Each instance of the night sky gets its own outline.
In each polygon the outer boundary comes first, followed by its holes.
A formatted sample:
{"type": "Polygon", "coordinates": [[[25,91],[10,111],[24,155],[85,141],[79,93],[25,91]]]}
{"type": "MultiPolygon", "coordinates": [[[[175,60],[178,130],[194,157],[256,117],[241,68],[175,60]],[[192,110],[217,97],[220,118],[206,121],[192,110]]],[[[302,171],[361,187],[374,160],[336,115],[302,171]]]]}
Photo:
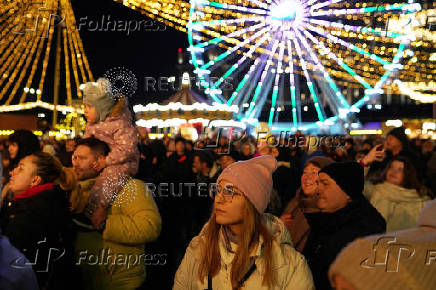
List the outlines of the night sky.
{"type": "MultiPolygon", "coordinates": [[[[172,95],[174,91],[145,91],[145,77],[166,77],[177,74],[176,68],[178,48],[185,50],[188,46],[187,34],[165,26],[156,21],[150,30],[156,29],[161,31],[134,31],[127,35],[127,31],[99,31],[101,23],[96,31],[91,31],[95,25],[81,26],[80,33],[93,75],[96,79],[110,69],[121,66],[130,70],[135,74],[138,80],[138,88],[134,97],[134,103],[147,103],[151,101],[160,101],[172,95]]],[[[137,11],[133,10],[111,0],[73,0],[72,5],[76,17],[77,25],[91,21],[102,22],[103,16],[107,19],[119,21],[150,20],[149,18],[137,11]]]]}

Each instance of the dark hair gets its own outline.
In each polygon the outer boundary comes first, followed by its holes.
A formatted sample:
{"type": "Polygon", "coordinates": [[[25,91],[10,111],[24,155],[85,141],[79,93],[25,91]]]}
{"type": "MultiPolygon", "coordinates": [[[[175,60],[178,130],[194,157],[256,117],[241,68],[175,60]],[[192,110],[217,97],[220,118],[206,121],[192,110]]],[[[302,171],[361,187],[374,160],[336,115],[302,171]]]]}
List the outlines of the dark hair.
{"type": "Polygon", "coordinates": [[[110,153],[110,149],[107,143],[98,139],[94,137],[88,137],[90,138],[86,138],[78,140],[77,143],[76,148],[81,145],[86,146],[91,150],[95,157],[96,156],[102,156],[100,155],[106,156],[110,153]]]}
{"type": "Polygon", "coordinates": [[[322,169],[322,168],[321,164],[317,161],[313,161],[315,160],[306,162],[305,167],[304,165],[303,169],[305,168],[310,164],[321,169],[322,169]]]}
{"type": "Polygon", "coordinates": [[[47,153],[43,152],[37,152],[30,155],[32,157],[32,161],[36,166],[36,175],[42,178],[41,184],[50,183],[55,183],[59,185],[62,189],[67,190],[72,190],[75,186],[77,180],[76,176],[71,168],[65,168],[57,158],[47,153]]]}
{"type": "Polygon", "coordinates": [[[289,162],[291,159],[291,153],[289,147],[278,147],[277,149],[279,154],[277,158],[276,157],[277,161],[284,161],[289,162]]]}
{"type": "Polygon", "coordinates": [[[387,176],[387,172],[391,166],[394,161],[398,161],[403,163],[404,165],[403,176],[403,182],[402,187],[409,189],[415,189],[419,192],[421,191],[422,187],[418,179],[416,169],[411,161],[407,158],[403,156],[396,156],[390,161],[381,175],[381,176],[376,182],[376,183],[380,183],[385,181],[387,176]]]}
{"type": "Polygon", "coordinates": [[[363,146],[363,144],[367,144],[371,146],[372,148],[373,146],[374,140],[370,138],[365,139],[362,143],[363,146]]]}
{"type": "Polygon", "coordinates": [[[348,143],[352,145],[353,147],[354,145],[354,139],[350,137],[351,138],[347,138],[345,139],[345,143],[348,143]]]}
{"type": "Polygon", "coordinates": [[[208,168],[212,168],[213,164],[213,160],[212,156],[205,151],[197,151],[194,156],[198,156],[200,163],[206,163],[206,164],[208,168]]]}
{"type": "Polygon", "coordinates": [[[49,183],[53,182],[61,177],[63,169],[63,167],[59,160],[51,155],[47,153],[43,152],[36,152],[30,156],[34,157],[32,162],[36,164],[36,175],[41,177],[43,183],[49,183]]]}
{"type": "Polygon", "coordinates": [[[31,131],[25,130],[17,130],[9,136],[9,140],[10,144],[15,142],[18,146],[18,151],[17,155],[14,159],[14,163],[15,167],[21,159],[33,153],[41,150],[39,141],[36,135],[34,135],[31,131]]]}
{"type": "Polygon", "coordinates": [[[184,142],[182,143],[186,144],[186,139],[180,136],[177,136],[175,139],[174,145],[175,144],[177,144],[179,142],[184,142]]]}

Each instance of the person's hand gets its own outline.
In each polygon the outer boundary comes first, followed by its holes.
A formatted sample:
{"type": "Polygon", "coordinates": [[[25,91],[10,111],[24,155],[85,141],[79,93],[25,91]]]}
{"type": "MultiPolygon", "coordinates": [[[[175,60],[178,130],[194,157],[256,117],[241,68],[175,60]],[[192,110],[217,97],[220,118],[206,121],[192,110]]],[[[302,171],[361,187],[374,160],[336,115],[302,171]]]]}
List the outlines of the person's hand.
{"type": "Polygon", "coordinates": [[[91,217],[91,221],[95,229],[100,230],[102,223],[106,220],[107,216],[107,212],[106,208],[104,208],[102,204],[99,204],[93,215],[91,217]]]}
{"type": "Polygon", "coordinates": [[[379,151],[377,150],[383,146],[383,144],[379,144],[375,146],[370,150],[370,151],[362,160],[365,165],[368,165],[374,162],[375,161],[382,162],[385,157],[385,151],[383,150],[379,151]]]}
{"type": "Polygon", "coordinates": [[[290,228],[292,223],[293,223],[294,219],[292,218],[291,214],[282,214],[280,218],[283,222],[287,228],[290,228]]]}

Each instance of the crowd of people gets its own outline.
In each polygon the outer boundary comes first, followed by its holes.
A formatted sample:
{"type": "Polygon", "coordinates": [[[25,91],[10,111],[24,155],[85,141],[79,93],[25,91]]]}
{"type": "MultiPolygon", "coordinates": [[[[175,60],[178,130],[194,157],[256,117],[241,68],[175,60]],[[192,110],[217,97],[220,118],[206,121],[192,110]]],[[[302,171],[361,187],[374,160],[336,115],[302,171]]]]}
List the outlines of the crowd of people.
{"type": "Polygon", "coordinates": [[[19,130],[0,142],[3,173],[0,218],[0,289],[296,289],[383,289],[404,287],[408,289],[429,289],[436,284],[436,203],[433,199],[436,191],[436,154],[432,140],[410,140],[402,127],[392,129],[383,137],[364,139],[347,137],[324,139],[313,144],[310,137],[298,132],[292,138],[309,141],[292,143],[273,135],[257,139],[253,137],[234,138],[217,134],[202,138],[194,142],[177,135],[154,139],[134,128],[124,98],[111,95],[106,79],[86,84],[84,91],[85,115],[88,123],[83,137],[69,140],[39,139],[29,131],[19,130]],[[409,250],[407,258],[398,250],[400,246],[409,250]]]}

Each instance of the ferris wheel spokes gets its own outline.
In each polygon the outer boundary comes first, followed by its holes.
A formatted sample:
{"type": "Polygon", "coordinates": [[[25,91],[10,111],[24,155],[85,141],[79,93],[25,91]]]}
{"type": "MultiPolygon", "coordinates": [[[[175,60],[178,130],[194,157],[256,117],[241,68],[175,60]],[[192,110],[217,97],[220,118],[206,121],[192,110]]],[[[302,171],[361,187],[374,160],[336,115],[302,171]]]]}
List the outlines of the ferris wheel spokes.
{"type": "Polygon", "coordinates": [[[302,54],[300,44],[299,46],[298,41],[296,38],[292,38],[293,42],[295,46],[300,62],[301,65],[300,65],[303,70],[304,75],[307,81],[306,82],[307,86],[309,90],[318,116],[319,121],[323,122],[325,119],[325,117],[322,112],[314,89],[314,85],[310,76],[307,70],[307,67],[306,62],[303,57],[302,54]]]}
{"type": "MultiPolygon", "coordinates": [[[[312,59],[317,66],[322,75],[327,81],[328,84],[335,93],[339,101],[340,107],[348,109],[350,106],[343,95],[339,89],[333,81],[323,65],[322,64],[319,59],[315,54],[313,50],[309,45],[305,38],[301,35],[300,31],[296,30],[295,31],[295,32],[298,38],[310,55],[312,59]]],[[[316,38],[314,39],[310,39],[313,41],[317,41],[316,38]]],[[[322,48],[326,49],[325,46],[322,48]]]]}

